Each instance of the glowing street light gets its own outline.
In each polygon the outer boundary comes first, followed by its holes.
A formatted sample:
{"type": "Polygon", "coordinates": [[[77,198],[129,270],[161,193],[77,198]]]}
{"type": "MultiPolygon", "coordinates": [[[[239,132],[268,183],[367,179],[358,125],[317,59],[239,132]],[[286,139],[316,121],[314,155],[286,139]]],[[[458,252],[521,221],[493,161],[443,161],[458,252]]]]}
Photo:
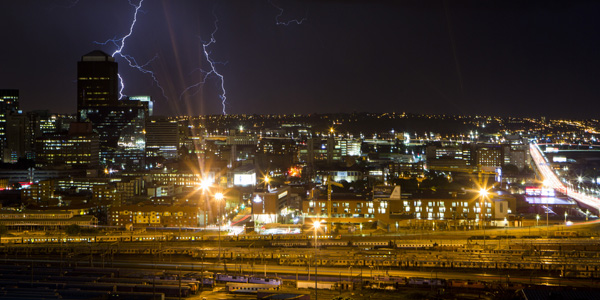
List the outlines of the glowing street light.
{"type": "Polygon", "coordinates": [[[485,201],[485,197],[487,197],[489,193],[487,189],[483,188],[482,187],[479,191],[480,199],[480,222],[483,226],[483,233],[484,237],[483,238],[484,248],[485,246],[486,241],[485,228],[485,223],[484,219],[485,215],[484,208],[485,201]]]}
{"type": "Polygon", "coordinates": [[[568,214],[565,210],[565,215],[564,213],[565,219],[565,225],[567,225],[567,218],[568,214]]]}
{"type": "Polygon", "coordinates": [[[313,225],[314,226],[315,242],[315,253],[314,257],[315,265],[315,300],[318,299],[317,296],[318,285],[317,280],[317,231],[320,227],[321,223],[319,221],[315,221],[313,225]]]}
{"type": "Polygon", "coordinates": [[[218,209],[219,211],[217,220],[218,224],[218,245],[219,247],[218,258],[220,261],[221,255],[221,228],[220,213],[221,203],[220,203],[224,198],[224,197],[223,193],[219,192],[217,192],[214,196],[216,201],[220,202],[218,204],[218,209]]]}
{"type": "Polygon", "coordinates": [[[201,189],[205,199],[204,204],[204,225],[205,231],[208,221],[208,206],[209,208],[208,201],[208,192],[211,185],[210,181],[206,179],[202,179],[200,183],[200,189],[201,189]]]}
{"type": "Polygon", "coordinates": [[[480,200],[480,221],[483,225],[484,231],[485,229],[485,224],[483,220],[484,216],[484,209],[485,199],[489,194],[488,190],[484,188],[482,188],[479,190],[480,200]]]}
{"type": "Polygon", "coordinates": [[[268,175],[265,175],[264,180],[265,186],[265,190],[268,191],[269,184],[271,179],[270,179],[268,175]]]}
{"type": "MultiPolygon", "coordinates": [[[[262,203],[262,214],[264,215],[265,213],[264,200],[257,194],[256,194],[252,201],[255,203],[262,203]]],[[[251,209],[252,207],[253,221],[255,226],[256,226],[256,222],[254,208],[254,204],[252,204],[251,209]]]]}
{"type": "Polygon", "coordinates": [[[538,213],[536,216],[536,226],[539,226],[539,221],[540,217],[538,213]]]}
{"type": "Polygon", "coordinates": [[[205,191],[207,191],[211,185],[211,183],[207,180],[205,179],[200,182],[200,188],[205,191]]]}

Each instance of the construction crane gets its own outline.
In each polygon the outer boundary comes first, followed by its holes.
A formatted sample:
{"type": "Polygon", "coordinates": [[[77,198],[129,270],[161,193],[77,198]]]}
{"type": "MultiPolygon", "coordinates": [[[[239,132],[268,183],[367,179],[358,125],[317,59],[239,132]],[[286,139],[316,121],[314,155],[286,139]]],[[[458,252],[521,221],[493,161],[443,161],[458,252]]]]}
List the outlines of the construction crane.
{"type": "Polygon", "coordinates": [[[332,180],[330,175],[328,175],[327,178],[327,215],[328,213],[327,232],[331,234],[332,227],[331,229],[332,222],[331,220],[332,202],[331,200],[332,190],[331,186],[334,185],[343,188],[343,185],[332,180]]]}

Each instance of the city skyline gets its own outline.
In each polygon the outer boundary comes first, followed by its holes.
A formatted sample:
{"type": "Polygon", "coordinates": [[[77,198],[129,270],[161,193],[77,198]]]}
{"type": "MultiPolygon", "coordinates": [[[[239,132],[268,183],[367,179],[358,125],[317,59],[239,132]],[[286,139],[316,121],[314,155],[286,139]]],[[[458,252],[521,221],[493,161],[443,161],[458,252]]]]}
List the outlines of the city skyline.
{"type": "MultiPolygon", "coordinates": [[[[151,95],[156,103],[157,111],[164,115],[221,114],[218,77],[211,77],[202,90],[195,88],[183,92],[203,78],[198,68],[206,70],[210,67],[203,52],[202,43],[208,44],[212,32],[215,40],[207,49],[227,89],[227,114],[257,114],[374,111],[388,111],[438,114],[592,118],[599,105],[594,100],[598,97],[596,68],[600,62],[596,56],[599,45],[592,38],[599,24],[592,18],[598,10],[598,4],[586,2],[564,4],[529,3],[458,3],[451,1],[402,2],[272,1],[176,3],[145,0],[122,53],[135,57],[140,65],[150,61],[148,69],[154,71],[166,97],[148,75],[129,67],[122,57],[115,58],[126,84],[124,93],[128,95],[151,95]],[[215,32],[215,15],[219,26],[215,32]]],[[[126,36],[136,9],[125,1],[56,1],[50,2],[20,1],[16,3],[4,3],[0,17],[15,25],[2,34],[15,45],[1,49],[3,56],[14,58],[4,63],[0,81],[3,89],[19,89],[22,110],[48,109],[58,113],[74,113],[77,104],[76,81],[76,66],[80,56],[97,49],[112,54],[118,49],[114,44],[102,45],[95,43],[126,36]]]]}

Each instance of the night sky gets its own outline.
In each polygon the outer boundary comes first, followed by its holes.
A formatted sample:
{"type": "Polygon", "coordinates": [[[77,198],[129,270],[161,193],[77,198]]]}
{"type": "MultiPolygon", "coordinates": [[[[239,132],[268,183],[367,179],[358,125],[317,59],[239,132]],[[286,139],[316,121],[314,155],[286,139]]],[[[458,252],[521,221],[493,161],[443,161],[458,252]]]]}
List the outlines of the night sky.
{"type": "MultiPolygon", "coordinates": [[[[155,75],[165,92],[165,98],[150,76],[128,66],[124,59],[116,57],[127,95],[151,95],[155,101],[156,114],[167,115],[221,114],[220,80],[214,75],[203,85],[182,95],[185,88],[202,80],[200,69],[209,70],[210,66],[202,53],[202,42],[208,42],[215,27],[213,12],[219,20],[214,43],[208,49],[218,72],[224,76],[228,114],[319,113],[348,112],[403,112],[442,114],[585,118],[598,118],[600,103],[600,1],[564,1],[560,5],[549,1],[299,1],[266,0],[224,1],[172,1],[144,0],[132,35],[126,41],[123,53],[133,56],[141,65],[158,56],[146,66],[155,75]],[[303,20],[302,24],[277,25],[277,21],[303,20]],[[277,5],[285,10],[279,19],[277,5]]],[[[96,49],[112,54],[117,48],[114,44],[100,45],[94,43],[122,37],[128,33],[135,9],[125,0],[35,1],[16,0],[0,2],[0,88],[20,89],[22,110],[46,109],[61,113],[74,113],[76,109],[76,66],[82,55],[96,49]]]]}

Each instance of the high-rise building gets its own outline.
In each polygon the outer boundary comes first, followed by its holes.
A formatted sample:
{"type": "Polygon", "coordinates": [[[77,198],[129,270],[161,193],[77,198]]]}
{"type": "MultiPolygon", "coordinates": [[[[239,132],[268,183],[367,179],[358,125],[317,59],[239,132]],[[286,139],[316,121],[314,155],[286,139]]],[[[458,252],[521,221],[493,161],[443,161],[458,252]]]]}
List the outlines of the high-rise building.
{"type": "Polygon", "coordinates": [[[98,135],[92,132],[92,127],[90,123],[77,123],[72,123],[68,134],[61,134],[57,133],[51,134],[46,134],[36,140],[36,166],[41,167],[51,167],[56,166],[60,167],[64,166],[72,168],[93,168],[98,166],[99,162],[99,150],[98,135]]]}
{"type": "Polygon", "coordinates": [[[128,96],[129,100],[132,100],[146,102],[148,106],[148,114],[149,116],[153,116],[153,105],[154,103],[151,97],[150,96],[140,95],[138,96],[128,96]]]}
{"type": "Polygon", "coordinates": [[[81,119],[91,122],[94,131],[98,133],[100,144],[100,163],[103,165],[122,169],[131,168],[135,169],[142,168],[144,163],[146,143],[145,134],[145,122],[147,115],[147,106],[143,103],[139,101],[122,101],[123,105],[106,107],[88,108],[80,111],[81,119]]]}
{"type": "Polygon", "coordinates": [[[174,158],[177,156],[177,152],[179,148],[179,125],[176,120],[163,117],[152,117],[146,123],[146,156],[160,156],[164,158],[174,158]]]}
{"type": "Polygon", "coordinates": [[[77,107],[79,112],[82,108],[89,107],[115,106],[118,104],[119,96],[118,64],[114,60],[114,58],[104,52],[99,50],[95,50],[83,56],[77,66],[77,84],[78,94],[77,107]]]}
{"type": "Polygon", "coordinates": [[[148,115],[148,106],[149,102],[124,99],[119,102],[118,89],[119,84],[118,75],[118,66],[113,57],[99,50],[95,50],[83,56],[78,63],[78,117],[80,122],[91,122],[93,130],[98,134],[100,146],[100,163],[107,167],[126,168],[143,168],[145,153],[145,121],[148,115]]]}
{"type": "Polygon", "coordinates": [[[305,148],[300,148],[299,153],[300,161],[308,163],[310,165],[317,163],[322,163],[331,164],[334,162],[339,162],[342,158],[340,146],[333,137],[321,138],[316,137],[307,140],[305,148]]]}
{"type": "Polygon", "coordinates": [[[26,157],[26,153],[32,151],[32,135],[28,115],[21,112],[11,112],[6,117],[6,141],[4,151],[4,163],[16,163],[19,158],[26,157]]]}
{"type": "Polygon", "coordinates": [[[7,123],[6,120],[8,115],[12,112],[18,112],[19,108],[19,90],[13,89],[0,89],[0,154],[4,159],[4,154],[6,146],[7,123]]]}
{"type": "Polygon", "coordinates": [[[480,166],[493,168],[502,166],[504,161],[504,150],[502,145],[498,144],[482,144],[477,146],[477,164],[480,166]]]}

